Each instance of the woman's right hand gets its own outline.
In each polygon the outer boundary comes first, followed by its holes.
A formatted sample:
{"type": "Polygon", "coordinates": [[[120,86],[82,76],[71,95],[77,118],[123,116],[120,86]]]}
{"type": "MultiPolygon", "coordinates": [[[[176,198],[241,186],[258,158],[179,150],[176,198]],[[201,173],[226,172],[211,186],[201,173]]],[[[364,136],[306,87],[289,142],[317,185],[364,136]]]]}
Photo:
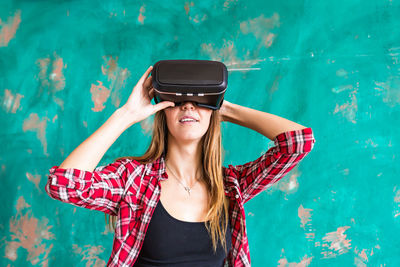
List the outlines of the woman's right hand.
{"type": "Polygon", "coordinates": [[[125,110],[129,113],[132,120],[130,124],[136,123],[141,121],[160,110],[170,107],[175,106],[175,103],[170,101],[163,101],[157,104],[153,105],[151,101],[154,96],[154,89],[152,86],[152,76],[148,77],[153,67],[151,65],[140,79],[133,89],[133,90],[126,103],[121,108],[125,110]]]}

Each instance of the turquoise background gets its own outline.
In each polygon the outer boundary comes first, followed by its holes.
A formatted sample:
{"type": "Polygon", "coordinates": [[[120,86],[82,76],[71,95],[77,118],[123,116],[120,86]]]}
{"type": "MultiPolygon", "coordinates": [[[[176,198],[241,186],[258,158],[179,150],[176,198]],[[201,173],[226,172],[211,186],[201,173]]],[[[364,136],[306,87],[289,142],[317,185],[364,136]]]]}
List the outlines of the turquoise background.
{"type": "MultiPolygon", "coordinates": [[[[278,115],[313,129],[316,142],[313,151],[295,168],[275,185],[245,204],[252,266],[400,266],[400,201],[399,158],[400,72],[399,62],[400,42],[400,1],[299,1],[253,1],[235,0],[211,1],[1,1],[0,5],[0,86],[1,152],[0,156],[1,206],[0,236],[1,266],[104,266],[110,257],[113,234],[106,230],[103,213],[76,207],[52,200],[44,191],[49,168],[60,163],[81,143],[103,124],[112,113],[126,102],[134,85],[149,66],[162,59],[206,59],[223,61],[229,69],[229,84],[225,99],[231,102],[278,115]]],[[[225,155],[224,165],[245,163],[258,157],[274,144],[271,140],[247,128],[224,122],[222,126],[225,155]]],[[[110,164],[116,157],[143,154],[150,141],[151,118],[125,131],[106,153],[99,165],[110,164]]]]}

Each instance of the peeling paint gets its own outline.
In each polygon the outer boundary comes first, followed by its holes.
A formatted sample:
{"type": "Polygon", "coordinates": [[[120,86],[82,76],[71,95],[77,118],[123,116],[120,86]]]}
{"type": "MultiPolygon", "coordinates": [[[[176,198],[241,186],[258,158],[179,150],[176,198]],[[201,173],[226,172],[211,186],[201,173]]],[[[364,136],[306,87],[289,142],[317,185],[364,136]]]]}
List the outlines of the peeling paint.
{"type": "Polygon", "coordinates": [[[145,20],[146,16],[144,16],[145,9],[145,5],[142,5],[140,9],[140,13],[138,17],[138,22],[142,24],[144,24],[144,18],[145,20]]]}
{"type": "Polygon", "coordinates": [[[43,266],[48,266],[48,256],[53,247],[54,244],[46,245],[45,240],[52,240],[56,237],[49,230],[53,227],[48,224],[48,219],[43,216],[40,220],[34,217],[30,208],[31,206],[25,200],[23,196],[19,196],[16,208],[17,212],[15,216],[11,217],[9,221],[10,235],[5,242],[5,258],[15,262],[18,258],[17,250],[21,248],[25,249],[28,253],[26,261],[33,265],[39,264],[43,266]]]}
{"type": "Polygon", "coordinates": [[[97,81],[98,83],[98,85],[92,84],[90,90],[90,92],[92,96],[92,101],[94,102],[94,106],[92,109],[92,111],[96,112],[100,112],[101,111],[105,108],[104,104],[107,100],[110,95],[110,90],[103,86],[103,84],[101,81],[97,81]]]}
{"type": "Polygon", "coordinates": [[[112,56],[104,56],[103,58],[105,62],[101,67],[103,75],[107,76],[107,81],[110,83],[108,87],[110,91],[111,99],[112,104],[116,107],[119,107],[121,102],[120,97],[122,89],[125,88],[126,82],[130,75],[130,71],[126,68],[121,68],[118,64],[118,57],[113,58],[112,56]]]}
{"type": "Polygon", "coordinates": [[[14,15],[14,16],[8,18],[6,22],[2,22],[0,18],[0,47],[3,47],[8,46],[10,41],[14,38],[19,27],[21,22],[21,10],[17,10],[14,15]]]}
{"type": "Polygon", "coordinates": [[[52,57],[43,58],[37,59],[36,63],[40,70],[36,77],[40,83],[40,87],[38,92],[35,98],[39,99],[43,95],[44,91],[48,94],[50,94],[54,101],[60,106],[63,111],[64,107],[64,100],[55,96],[56,93],[63,90],[65,87],[65,78],[62,70],[67,68],[67,64],[63,64],[63,59],[54,52],[52,57]]]}
{"type": "Polygon", "coordinates": [[[37,113],[31,113],[28,118],[24,120],[23,124],[22,129],[25,132],[29,131],[34,132],[36,132],[36,137],[41,143],[43,147],[43,153],[48,156],[47,149],[46,131],[48,118],[44,117],[41,121],[37,113]]]}
{"type": "Polygon", "coordinates": [[[272,29],[280,27],[281,22],[280,21],[280,17],[278,13],[274,13],[270,18],[265,18],[263,14],[258,17],[240,23],[240,29],[243,34],[253,34],[256,38],[261,40],[260,44],[268,48],[272,45],[274,40],[276,37],[275,33],[270,32],[272,29]]]}
{"type": "Polygon", "coordinates": [[[311,215],[312,209],[307,209],[302,206],[304,205],[300,205],[300,207],[298,209],[298,217],[299,217],[301,221],[301,225],[300,226],[304,229],[306,224],[309,222],[311,222],[311,215]]]}
{"type": "Polygon", "coordinates": [[[281,252],[281,257],[278,262],[279,265],[276,266],[281,267],[305,267],[310,265],[312,261],[313,257],[303,256],[300,262],[289,262],[285,256],[282,257],[282,254],[285,254],[284,249],[282,249],[281,252]]]}
{"type": "Polygon", "coordinates": [[[101,267],[106,266],[106,262],[103,260],[99,258],[99,254],[101,254],[104,250],[105,249],[101,246],[85,245],[83,248],[77,245],[78,244],[73,244],[73,249],[75,254],[82,256],[81,262],[84,263],[86,267],[92,266],[101,267]]]}
{"type": "Polygon", "coordinates": [[[345,226],[341,227],[339,227],[336,231],[327,233],[325,235],[322,239],[323,241],[322,246],[323,250],[321,253],[324,257],[322,258],[332,258],[337,256],[348,252],[351,248],[351,240],[346,239],[347,237],[348,236],[344,233],[348,228],[349,230],[350,226],[345,226]]]}
{"type": "Polygon", "coordinates": [[[4,91],[4,95],[3,100],[4,98],[2,105],[4,111],[8,113],[14,113],[14,115],[19,108],[20,106],[20,100],[25,96],[16,92],[14,96],[11,91],[12,90],[6,89],[4,91]]]}

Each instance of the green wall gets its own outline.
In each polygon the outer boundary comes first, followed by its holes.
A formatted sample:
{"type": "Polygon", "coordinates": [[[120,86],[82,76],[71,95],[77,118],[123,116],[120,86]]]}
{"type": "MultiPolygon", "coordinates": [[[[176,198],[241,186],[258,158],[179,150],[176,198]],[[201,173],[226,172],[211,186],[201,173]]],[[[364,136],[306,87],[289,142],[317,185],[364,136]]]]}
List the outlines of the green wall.
{"type": "MultiPolygon", "coordinates": [[[[400,40],[400,1],[342,1],[253,1],[235,0],[213,1],[21,1],[1,0],[0,5],[0,51],[1,147],[0,151],[1,211],[0,232],[1,266],[104,266],[110,257],[113,233],[106,230],[103,213],[76,207],[52,200],[44,191],[49,168],[60,164],[77,146],[102,125],[114,111],[125,103],[133,87],[147,67],[162,59],[206,59],[223,61],[229,69],[229,84],[225,99],[231,102],[278,115],[312,128],[316,141],[313,151],[294,169],[278,183],[245,204],[252,266],[400,266],[400,205],[399,158],[400,72],[399,64],[400,40]]],[[[247,128],[224,122],[222,126],[225,155],[224,164],[240,164],[257,158],[274,144],[271,140],[247,128]]],[[[150,141],[151,118],[124,131],[100,161],[100,165],[110,164],[118,156],[143,154],[150,141]]]]}

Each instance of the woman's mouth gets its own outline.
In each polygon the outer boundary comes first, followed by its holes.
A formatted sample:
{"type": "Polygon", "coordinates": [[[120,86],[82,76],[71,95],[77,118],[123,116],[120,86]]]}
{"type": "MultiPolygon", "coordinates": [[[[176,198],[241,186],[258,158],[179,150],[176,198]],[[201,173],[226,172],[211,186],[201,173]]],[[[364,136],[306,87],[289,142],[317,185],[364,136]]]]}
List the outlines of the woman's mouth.
{"type": "Polygon", "coordinates": [[[188,119],[184,119],[179,121],[180,124],[185,124],[183,125],[188,124],[193,124],[198,122],[196,120],[188,119]]]}

